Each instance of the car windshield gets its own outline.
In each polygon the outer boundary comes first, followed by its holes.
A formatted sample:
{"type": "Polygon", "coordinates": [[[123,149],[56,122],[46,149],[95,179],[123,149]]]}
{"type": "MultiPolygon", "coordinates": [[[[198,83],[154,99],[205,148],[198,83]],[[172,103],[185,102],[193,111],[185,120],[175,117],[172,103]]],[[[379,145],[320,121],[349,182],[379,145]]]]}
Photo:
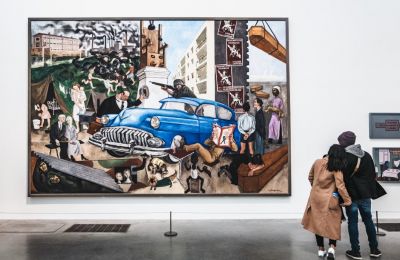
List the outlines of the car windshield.
{"type": "Polygon", "coordinates": [[[190,114],[194,114],[195,110],[196,110],[196,106],[191,105],[186,103],[180,102],[174,102],[170,101],[172,102],[166,102],[162,105],[161,109],[169,109],[178,110],[186,112],[190,114]]]}

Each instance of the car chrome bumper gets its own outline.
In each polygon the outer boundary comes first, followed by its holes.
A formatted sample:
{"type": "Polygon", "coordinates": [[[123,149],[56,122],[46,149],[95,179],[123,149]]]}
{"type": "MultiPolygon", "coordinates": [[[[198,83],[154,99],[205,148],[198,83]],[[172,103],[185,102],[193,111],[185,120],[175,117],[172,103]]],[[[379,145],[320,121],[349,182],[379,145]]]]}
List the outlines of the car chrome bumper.
{"type": "Polygon", "coordinates": [[[90,143],[99,147],[103,150],[110,150],[114,151],[127,153],[132,154],[143,154],[145,153],[155,155],[163,153],[171,148],[167,148],[161,147],[164,145],[164,141],[160,139],[145,131],[139,129],[128,127],[105,127],[95,134],[89,138],[89,143],[90,143]],[[153,146],[149,145],[153,143],[153,146]]]}

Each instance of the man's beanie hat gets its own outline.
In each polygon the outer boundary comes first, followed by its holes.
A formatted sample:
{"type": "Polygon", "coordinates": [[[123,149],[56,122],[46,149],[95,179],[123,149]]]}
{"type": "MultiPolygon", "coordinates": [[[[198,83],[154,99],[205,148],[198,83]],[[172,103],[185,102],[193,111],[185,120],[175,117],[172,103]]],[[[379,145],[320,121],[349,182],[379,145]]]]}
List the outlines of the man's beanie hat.
{"type": "Polygon", "coordinates": [[[342,146],[347,147],[347,146],[355,144],[356,136],[352,131],[346,131],[339,135],[338,140],[339,144],[342,146]]]}

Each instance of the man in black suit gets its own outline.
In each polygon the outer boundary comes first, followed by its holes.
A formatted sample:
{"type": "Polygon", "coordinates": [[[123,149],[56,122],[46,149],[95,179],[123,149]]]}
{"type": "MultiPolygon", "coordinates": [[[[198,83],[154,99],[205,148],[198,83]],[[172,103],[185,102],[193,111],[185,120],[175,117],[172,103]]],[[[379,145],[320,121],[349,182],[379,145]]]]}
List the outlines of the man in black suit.
{"type": "Polygon", "coordinates": [[[130,94],[128,90],[126,88],[118,87],[116,91],[116,95],[108,98],[103,101],[100,106],[97,113],[97,116],[100,117],[106,114],[118,114],[123,110],[126,108],[134,106],[139,106],[144,98],[141,94],[140,98],[133,102],[129,100],[129,96],[130,94]]]}
{"type": "Polygon", "coordinates": [[[69,160],[68,155],[68,143],[65,137],[66,127],[64,123],[66,118],[64,114],[60,114],[58,117],[58,121],[51,126],[50,131],[50,142],[52,147],[55,148],[60,147],[60,158],[62,159],[69,160]]]}
{"type": "Polygon", "coordinates": [[[260,98],[256,98],[254,101],[254,107],[256,112],[255,114],[256,126],[256,130],[255,153],[258,154],[264,154],[264,142],[266,135],[266,126],[264,114],[262,107],[263,106],[263,102],[260,98]]]}

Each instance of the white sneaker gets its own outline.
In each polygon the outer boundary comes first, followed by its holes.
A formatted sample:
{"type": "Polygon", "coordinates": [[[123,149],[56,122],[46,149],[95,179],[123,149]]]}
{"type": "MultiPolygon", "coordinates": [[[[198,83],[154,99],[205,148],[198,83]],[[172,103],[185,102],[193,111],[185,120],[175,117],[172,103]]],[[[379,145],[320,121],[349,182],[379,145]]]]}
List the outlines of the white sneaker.
{"type": "Polygon", "coordinates": [[[326,253],[328,253],[324,250],[318,250],[318,256],[321,257],[325,257],[326,253]]]}
{"type": "Polygon", "coordinates": [[[330,260],[334,260],[335,258],[335,252],[334,248],[330,247],[328,250],[327,259],[330,260]]]}

